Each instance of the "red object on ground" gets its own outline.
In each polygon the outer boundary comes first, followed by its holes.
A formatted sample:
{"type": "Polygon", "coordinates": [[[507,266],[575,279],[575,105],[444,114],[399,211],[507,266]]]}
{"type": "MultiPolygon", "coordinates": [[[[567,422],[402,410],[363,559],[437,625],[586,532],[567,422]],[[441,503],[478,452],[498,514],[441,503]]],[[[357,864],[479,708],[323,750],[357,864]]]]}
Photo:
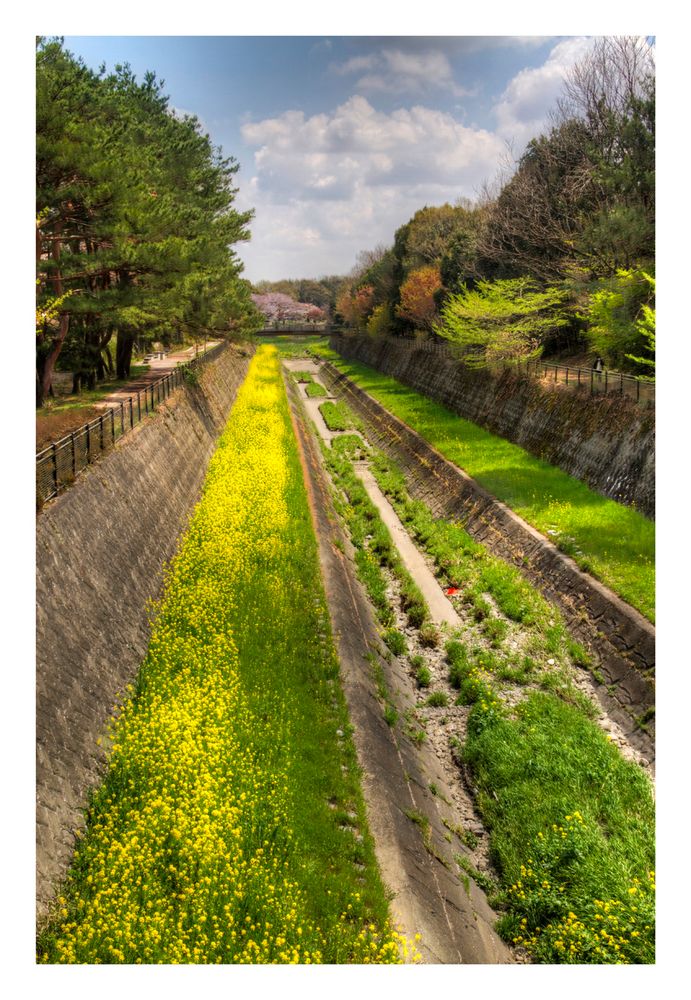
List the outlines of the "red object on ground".
{"type": "Polygon", "coordinates": [[[460,593],[460,588],[452,585],[445,589],[446,596],[454,596],[460,593]]]}

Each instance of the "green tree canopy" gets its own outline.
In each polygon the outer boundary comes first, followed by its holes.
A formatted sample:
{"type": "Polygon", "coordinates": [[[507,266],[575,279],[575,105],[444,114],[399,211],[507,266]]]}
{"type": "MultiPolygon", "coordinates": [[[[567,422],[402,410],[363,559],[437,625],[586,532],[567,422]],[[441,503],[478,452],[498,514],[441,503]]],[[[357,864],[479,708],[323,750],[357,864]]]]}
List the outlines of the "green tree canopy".
{"type": "Polygon", "coordinates": [[[526,278],[478,282],[476,289],[466,289],[456,295],[450,296],[443,308],[439,321],[433,329],[441,337],[465,348],[465,361],[471,365],[479,366],[498,361],[510,361],[539,356],[544,340],[553,331],[570,322],[565,310],[566,293],[562,289],[554,288],[539,289],[534,282],[526,278]]]}
{"type": "Polygon", "coordinates": [[[138,82],[128,66],[117,66],[112,74],[95,74],[64,49],[60,40],[40,41],[37,54],[37,255],[40,321],[38,326],[37,385],[39,401],[49,389],[53,367],[68,335],[87,346],[97,353],[114,333],[118,337],[117,376],[128,376],[134,336],[162,337],[170,334],[224,332],[253,315],[249,284],[240,278],[242,265],[231,246],[249,237],[250,212],[238,213],[232,206],[236,190],[231,183],[239,165],[231,158],[223,158],[192,116],[177,117],[153,72],[138,82]],[[58,298],[62,301],[56,312],[51,306],[58,298]]]}
{"type": "Polygon", "coordinates": [[[600,286],[590,297],[588,309],[588,338],[591,348],[611,366],[627,367],[627,362],[632,362],[641,373],[652,375],[654,371],[655,343],[655,311],[654,307],[655,279],[648,273],[642,270],[620,269],[614,277],[601,282],[600,286]]]}

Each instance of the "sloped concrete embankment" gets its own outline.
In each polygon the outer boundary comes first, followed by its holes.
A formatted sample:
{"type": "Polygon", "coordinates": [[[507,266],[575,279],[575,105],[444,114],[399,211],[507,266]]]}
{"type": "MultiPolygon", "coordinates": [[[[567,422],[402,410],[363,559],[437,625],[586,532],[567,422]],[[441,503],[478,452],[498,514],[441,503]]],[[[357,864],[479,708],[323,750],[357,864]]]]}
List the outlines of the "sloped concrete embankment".
{"type": "Polygon", "coordinates": [[[314,436],[310,433],[296,387],[288,384],[293,420],[299,444],[318,544],[326,595],[341,667],[341,675],[360,765],[369,821],[381,874],[392,895],[391,909],[395,920],[409,938],[418,931],[422,938],[419,948],[425,963],[497,964],[515,961],[511,952],[493,929],[497,916],[474,881],[459,879],[453,857],[469,853],[457,832],[460,823],[452,805],[452,795],[434,750],[416,747],[399,726],[395,732],[385,721],[373,669],[374,663],[401,718],[416,704],[406,669],[396,658],[385,658],[372,608],[354,570],[351,545],[342,532],[331,501],[326,474],[314,436]]]}
{"type": "Polygon", "coordinates": [[[87,790],[99,780],[104,764],[104,751],[97,743],[126,685],[134,679],[148,646],[150,632],[148,602],[159,597],[165,564],[173,557],[178,538],[200,493],[207,466],[237,391],[246,374],[253,348],[228,347],[218,360],[207,365],[197,386],[182,387],[151,417],[122,439],[111,453],[88,469],[68,491],[46,506],[38,518],[36,546],[37,570],[37,715],[37,905],[39,916],[45,913],[58,882],[65,874],[74,844],[74,831],[82,827],[87,790]]]}
{"type": "Polygon", "coordinates": [[[343,397],[364,422],[368,439],[378,448],[395,458],[404,470],[410,495],[425,502],[434,515],[461,522],[470,535],[499,557],[515,565],[544,596],[560,608],[572,635],[586,646],[596,660],[597,693],[605,709],[616,720],[633,746],[654,763],[654,721],[648,718],[654,708],[655,628],[648,620],[589,575],[581,571],[576,563],[463,472],[443,457],[422,438],[330,364],[322,364],[323,381],[337,395],[343,397]]]}
{"type": "Polygon", "coordinates": [[[444,405],[466,419],[523,447],[531,453],[583,481],[596,492],[625,504],[634,506],[651,519],[655,512],[655,417],[653,408],[636,405],[635,401],[615,394],[590,396],[587,389],[575,390],[561,386],[547,388],[534,378],[505,371],[495,374],[487,370],[470,370],[456,361],[405,342],[365,337],[333,337],[330,345],[346,358],[356,360],[387,374],[444,405]]]}

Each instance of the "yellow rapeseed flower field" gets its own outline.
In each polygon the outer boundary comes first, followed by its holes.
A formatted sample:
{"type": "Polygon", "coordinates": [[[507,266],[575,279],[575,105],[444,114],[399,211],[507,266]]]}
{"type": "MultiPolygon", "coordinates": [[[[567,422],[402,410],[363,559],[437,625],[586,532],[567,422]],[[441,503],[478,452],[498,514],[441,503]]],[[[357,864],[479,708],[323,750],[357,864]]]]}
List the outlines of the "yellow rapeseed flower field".
{"type": "Polygon", "coordinates": [[[112,722],[108,775],[93,797],[86,834],[81,840],[54,919],[39,940],[41,962],[93,963],[247,963],[400,962],[407,946],[389,923],[359,799],[360,846],[350,830],[337,827],[327,798],[357,796],[352,751],[339,749],[334,726],[342,724],[342,702],[324,602],[284,392],[275,348],[258,351],[210,464],[203,494],[167,575],[163,599],[155,615],[149,651],[130,696],[112,722]],[[323,774],[304,744],[313,730],[324,755],[323,774]],[[319,860],[327,822],[336,861],[319,860]],[[365,862],[366,876],[350,862],[351,856],[365,862]],[[312,673],[300,677],[303,661],[312,673]]]}

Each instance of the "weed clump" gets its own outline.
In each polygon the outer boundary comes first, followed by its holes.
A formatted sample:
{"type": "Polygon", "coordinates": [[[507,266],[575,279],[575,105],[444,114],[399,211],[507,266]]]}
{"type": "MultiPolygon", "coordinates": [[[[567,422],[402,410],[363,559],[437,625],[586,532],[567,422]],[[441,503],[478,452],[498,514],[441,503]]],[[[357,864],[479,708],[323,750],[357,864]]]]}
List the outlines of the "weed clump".
{"type": "Polygon", "coordinates": [[[383,633],[383,640],[393,655],[400,656],[404,654],[407,650],[408,646],[406,638],[401,632],[394,628],[390,628],[383,633]]]}

